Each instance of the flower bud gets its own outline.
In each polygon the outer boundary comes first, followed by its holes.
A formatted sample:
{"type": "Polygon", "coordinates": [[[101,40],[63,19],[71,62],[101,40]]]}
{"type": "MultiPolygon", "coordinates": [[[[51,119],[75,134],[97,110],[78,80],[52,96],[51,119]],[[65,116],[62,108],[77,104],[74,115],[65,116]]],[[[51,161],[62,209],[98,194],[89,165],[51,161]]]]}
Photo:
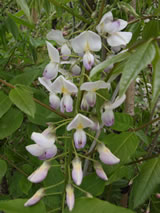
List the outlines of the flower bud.
{"type": "Polygon", "coordinates": [[[45,161],[42,165],[31,174],[28,178],[29,181],[34,183],[38,183],[44,180],[46,177],[50,168],[50,164],[49,163],[45,161]]]}
{"type": "Polygon", "coordinates": [[[76,184],[76,185],[80,185],[82,181],[83,177],[82,165],[81,161],[77,156],[72,162],[73,169],[72,170],[72,177],[74,181],[76,184]]]}
{"type": "Polygon", "coordinates": [[[96,102],[96,93],[94,92],[90,92],[92,91],[86,93],[86,99],[89,105],[89,106],[94,107],[94,106],[96,102]]]}
{"type": "Polygon", "coordinates": [[[91,70],[91,69],[94,64],[94,56],[88,51],[84,54],[83,59],[83,64],[86,69],[87,70],[91,70]]]}
{"type": "Polygon", "coordinates": [[[50,93],[49,97],[49,101],[52,108],[54,109],[58,109],[60,105],[60,98],[54,93],[50,93]]]}
{"type": "Polygon", "coordinates": [[[56,77],[58,73],[58,64],[50,62],[51,63],[47,64],[45,68],[43,73],[43,77],[47,78],[45,79],[50,79],[51,80],[55,78],[56,78],[56,77]]]}
{"type": "Polygon", "coordinates": [[[40,201],[40,200],[44,195],[44,189],[43,188],[39,189],[24,205],[26,207],[31,206],[35,204],[40,201]]]}
{"type": "Polygon", "coordinates": [[[89,105],[86,99],[86,93],[84,93],[81,103],[81,109],[85,111],[88,111],[90,106],[89,105]]]}
{"type": "Polygon", "coordinates": [[[104,110],[106,111],[102,113],[101,117],[102,121],[104,124],[104,125],[108,127],[113,125],[114,123],[114,114],[112,109],[106,109],[108,110],[104,110]]]}
{"type": "Polygon", "coordinates": [[[67,60],[71,54],[71,50],[70,49],[67,45],[68,44],[64,44],[61,48],[61,52],[63,60],[67,60]]]}
{"type": "Polygon", "coordinates": [[[108,179],[100,163],[99,162],[95,162],[94,164],[94,168],[96,172],[97,176],[98,176],[102,179],[106,181],[107,179],[108,181],[108,179]]]}
{"type": "Polygon", "coordinates": [[[116,156],[112,154],[110,150],[103,144],[98,144],[97,149],[97,150],[99,153],[99,157],[101,161],[105,164],[112,165],[116,164],[120,162],[120,159],[116,157],[116,156]]]}
{"type": "Polygon", "coordinates": [[[74,140],[76,148],[79,149],[84,148],[84,147],[86,143],[86,139],[87,141],[85,132],[81,129],[77,129],[75,133],[74,134],[74,140]]]}
{"type": "Polygon", "coordinates": [[[66,187],[66,199],[67,205],[69,209],[69,211],[73,211],[72,210],[74,206],[75,201],[74,190],[71,184],[68,184],[66,187]]]}
{"type": "Polygon", "coordinates": [[[79,75],[81,73],[81,69],[80,66],[79,66],[76,64],[72,66],[74,67],[71,68],[71,70],[74,76],[75,75],[79,75]]]}

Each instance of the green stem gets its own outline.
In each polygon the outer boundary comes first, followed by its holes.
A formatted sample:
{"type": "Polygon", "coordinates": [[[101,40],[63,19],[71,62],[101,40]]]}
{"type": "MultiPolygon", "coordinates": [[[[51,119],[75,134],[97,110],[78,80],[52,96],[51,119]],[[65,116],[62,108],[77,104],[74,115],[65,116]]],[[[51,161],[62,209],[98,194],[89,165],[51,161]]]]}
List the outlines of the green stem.
{"type": "Polygon", "coordinates": [[[68,154],[68,152],[64,152],[66,153],[63,153],[54,157],[47,160],[46,161],[50,162],[51,161],[64,156],[68,154]]]}
{"type": "Polygon", "coordinates": [[[50,196],[57,195],[61,195],[63,193],[61,192],[56,192],[54,193],[50,193],[43,195],[46,196],[50,196]]]}
{"type": "Polygon", "coordinates": [[[77,187],[77,189],[85,194],[89,193],[83,189],[82,189],[76,185],[74,183],[73,185],[76,189],[77,187]]]}
{"type": "Polygon", "coordinates": [[[94,162],[97,162],[97,160],[95,160],[89,157],[82,155],[78,153],[78,157],[79,156],[83,158],[87,159],[94,162]]]}
{"type": "Polygon", "coordinates": [[[45,190],[47,190],[58,186],[64,183],[64,180],[60,182],[59,183],[49,186],[42,188],[45,190]]]}
{"type": "Polygon", "coordinates": [[[85,131],[86,135],[87,135],[91,138],[95,140],[97,142],[101,144],[103,143],[95,137],[90,134],[86,132],[85,131]]]}

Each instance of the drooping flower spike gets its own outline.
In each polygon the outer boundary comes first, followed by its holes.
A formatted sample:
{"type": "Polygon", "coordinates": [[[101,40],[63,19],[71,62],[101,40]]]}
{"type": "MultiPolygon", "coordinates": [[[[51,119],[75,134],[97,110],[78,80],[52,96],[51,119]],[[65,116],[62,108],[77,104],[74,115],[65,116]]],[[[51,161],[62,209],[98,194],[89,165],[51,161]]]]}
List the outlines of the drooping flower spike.
{"type": "Polygon", "coordinates": [[[87,140],[85,131],[83,129],[88,127],[92,128],[94,125],[93,121],[90,120],[90,119],[83,115],[79,113],[80,114],[77,114],[75,118],[69,123],[67,127],[67,131],[69,131],[73,129],[76,129],[76,133],[75,131],[74,136],[75,147],[78,149],[84,148],[85,144],[86,144],[86,140],[87,140]]]}
{"type": "Polygon", "coordinates": [[[104,104],[103,109],[104,107],[104,111],[101,115],[102,122],[103,122],[105,126],[112,126],[114,123],[114,116],[113,109],[114,109],[120,106],[124,101],[126,97],[125,93],[122,97],[119,97],[119,95],[113,103],[108,102],[104,104]]]}
{"type": "Polygon", "coordinates": [[[104,144],[98,144],[97,147],[97,152],[98,150],[100,160],[105,164],[109,165],[113,165],[119,163],[120,161],[120,159],[115,156],[104,144]]]}
{"type": "Polygon", "coordinates": [[[74,181],[76,185],[80,185],[82,181],[83,177],[82,165],[81,160],[77,157],[75,157],[72,162],[73,169],[72,170],[72,178],[74,181]]]}
{"type": "Polygon", "coordinates": [[[63,95],[63,96],[60,102],[60,108],[61,112],[65,112],[64,111],[68,112],[72,112],[73,110],[73,100],[71,96],[71,94],[77,94],[78,90],[78,89],[76,85],[70,81],[65,79],[61,74],[53,83],[51,89],[53,91],[56,93],[64,94],[63,95]]]}
{"type": "Polygon", "coordinates": [[[27,151],[31,153],[34,157],[35,156],[39,157],[40,160],[45,160],[51,158],[55,156],[57,152],[57,148],[55,144],[56,137],[54,133],[53,132],[53,128],[54,127],[50,126],[41,133],[33,132],[31,136],[31,139],[37,144],[34,144],[26,146],[27,151]]]}
{"type": "Polygon", "coordinates": [[[44,70],[43,75],[46,79],[50,79],[51,80],[55,78],[56,78],[56,77],[58,73],[58,66],[60,62],[60,59],[58,50],[54,47],[53,46],[52,44],[46,41],[48,52],[50,60],[50,61],[49,65],[48,63],[44,70]]]}
{"type": "Polygon", "coordinates": [[[39,189],[24,205],[26,207],[31,206],[35,204],[41,200],[41,199],[44,195],[44,189],[43,188],[39,189]]]}
{"type": "Polygon", "coordinates": [[[73,208],[75,203],[74,189],[71,184],[67,184],[66,189],[66,202],[70,212],[71,211],[72,211],[73,208]]]}
{"type": "Polygon", "coordinates": [[[113,17],[112,12],[107,12],[102,18],[100,22],[97,26],[96,28],[99,34],[103,34],[108,33],[107,40],[108,44],[112,47],[116,47],[121,45],[125,45],[129,43],[132,37],[132,33],[130,32],[122,32],[120,31],[127,27],[127,23],[128,25],[127,21],[121,19],[113,20],[113,17]]]}
{"type": "Polygon", "coordinates": [[[93,82],[86,82],[81,85],[80,90],[84,90],[87,91],[86,95],[86,99],[89,105],[89,106],[93,107],[95,105],[96,101],[96,90],[101,89],[110,88],[110,84],[105,82],[101,80],[93,82]]]}
{"type": "Polygon", "coordinates": [[[47,39],[49,40],[53,40],[61,46],[61,52],[63,59],[64,60],[69,59],[67,58],[71,55],[71,51],[68,45],[69,42],[63,37],[63,35],[62,31],[58,30],[56,30],[52,29],[47,35],[47,39]]]}
{"type": "Polygon", "coordinates": [[[33,172],[28,178],[29,181],[33,183],[38,183],[43,181],[46,177],[51,166],[49,163],[50,162],[45,161],[42,165],[33,172]]]}
{"type": "Polygon", "coordinates": [[[104,171],[101,164],[99,162],[95,162],[94,164],[94,168],[96,172],[97,176],[98,176],[102,179],[106,181],[107,180],[108,180],[107,176],[104,171]]]}
{"type": "Polygon", "coordinates": [[[102,45],[100,36],[95,33],[91,31],[84,31],[78,36],[73,39],[71,39],[71,45],[75,53],[78,53],[79,55],[83,55],[83,64],[86,69],[86,70],[90,70],[94,64],[94,57],[92,53],[90,52],[96,52],[100,50],[102,45]]]}

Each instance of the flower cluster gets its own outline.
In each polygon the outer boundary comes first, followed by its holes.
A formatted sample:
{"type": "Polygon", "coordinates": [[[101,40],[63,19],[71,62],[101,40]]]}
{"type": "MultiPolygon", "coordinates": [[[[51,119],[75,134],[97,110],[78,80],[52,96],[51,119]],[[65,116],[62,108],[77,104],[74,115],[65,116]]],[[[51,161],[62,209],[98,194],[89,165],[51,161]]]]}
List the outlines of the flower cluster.
{"type": "MultiPolygon", "coordinates": [[[[75,200],[73,185],[81,185],[84,176],[80,156],[77,152],[85,147],[87,140],[87,136],[90,137],[87,131],[99,131],[104,126],[108,127],[114,125],[114,114],[113,110],[121,105],[125,99],[125,94],[121,97],[118,96],[114,101],[104,101],[105,97],[103,97],[103,103],[101,107],[101,122],[91,116],[87,116],[89,111],[96,115],[97,110],[96,107],[97,95],[102,96],[96,91],[101,90],[110,90],[111,85],[102,78],[102,79],[92,82],[89,78],[85,79],[85,77],[95,64],[99,63],[98,54],[102,47],[101,35],[102,36],[107,39],[108,45],[111,47],[116,47],[128,44],[131,39],[132,35],[130,32],[121,32],[127,26],[127,22],[120,19],[114,20],[111,12],[107,12],[102,18],[96,29],[99,35],[92,31],[85,31],[76,37],[69,40],[65,39],[62,32],[58,30],[53,30],[47,34],[47,40],[54,40],[60,47],[60,53],[50,42],[46,41],[50,61],[44,69],[43,76],[38,78],[39,82],[44,86],[49,93],[49,102],[51,107],[56,110],[60,110],[63,113],[71,113],[73,118],[67,126],[66,129],[68,132],[72,130],[73,136],[73,142],[75,158],[69,163],[72,163],[72,177],[74,184],[69,178],[66,188],[66,200],[69,210],[72,211],[75,200]],[[84,68],[80,68],[81,64],[84,68]],[[75,60],[74,56],[78,58],[75,60]],[[86,72],[82,72],[83,69],[86,72]],[[91,130],[86,130],[88,128],[91,130]]],[[[57,140],[55,130],[52,124],[49,124],[48,128],[41,133],[33,132],[30,138],[36,143],[31,145],[26,146],[27,151],[33,155],[44,161],[41,166],[32,173],[28,178],[28,180],[34,183],[39,183],[45,179],[51,166],[50,160],[57,154],[57,148],[55,144],[57,140]]],[[[120,159],[115,156],[104,144],[103,142],[98,142],[96,149],[99,155],[99,160],[93,160],[94,162],[93,168],[98,176],[106,182],[108,178],[103,169],[101,162],[108,165],[113,165],[119,163],[120,159]]],[[[45,194],[45,187],[37,191],[25,204],[25,206],[31,206],[38,202],[45,194]]],[[[113,65],[107,68],[112,69],[113,65]]]]}

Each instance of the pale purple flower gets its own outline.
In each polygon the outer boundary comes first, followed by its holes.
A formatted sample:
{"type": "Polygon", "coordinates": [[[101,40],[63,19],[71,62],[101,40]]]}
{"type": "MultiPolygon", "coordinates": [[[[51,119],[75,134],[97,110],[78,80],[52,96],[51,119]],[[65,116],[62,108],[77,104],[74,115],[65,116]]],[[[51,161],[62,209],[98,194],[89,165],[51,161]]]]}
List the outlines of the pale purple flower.
{"type": "Polygon", "coordinates": [[[90,106],[87,101],[86,96],[87,92],[86,91],[83,95],[83,97],[81,103],[81,109],[85,111],[88,111],[90,106]]]}
{"type": "Polygon", "coordinates": [[[68,184],[66,187],[66,202],[70,212],[71,211],[72,211],[73,208],[75,203],[74,189],[71,184],[68,184]]]}
{"type": "Polygon", "coordinates": [[[77,157],[73,159],[72,164],[73,168],[72,171],[72,178],[76,185],[80,185],[82,181],[83,177],[82,165],[81,160],[77,157]]]}
{"type": "Polygon", "coordinates": [[[124,101],[126,97],[125,93],[122,97],[119,97],[119,95],[113,103],[108,102],[104,104],[103,109],[104,107],[104,112],[102,112],[101,118],[103,123],[104,123],[105,126],[112,126],[114,123],[114,116],[113,109],[114,109],[120,106],[124,101]]]}
{"type": "Polygon", "coordinates": [[[31,174],[28,178],[29,181],[33,183],[38,183],[43,181],[46,177],[51,166],[49,163],[50,162],[44,161],[44,163],[31,174]]]}
{"type": "Polygon", "coordinates": [[[100,160],[105,164],[112,165],[116,164],[120,162],[120,159],[115,156],[104,144],[98,144],[97,147],[97,152],[98,150],[100,160]]]}
{"type": "Polygon", "coordinates": [[[44,189],[43,188],[39,189],[24,205],[26,207],[31,206],[35,204],[41,200],[41,199],[44,195],[44,189]]]}
{"type": "Polygon", "coordinates": [[[104,171],[100,163],[99,162],[95,162],[94,164],[94,168],[96,172],[97,176],[98,176],[102,179],[106,181],[107,180],[108,180],[107,176],[104,171]]]}

